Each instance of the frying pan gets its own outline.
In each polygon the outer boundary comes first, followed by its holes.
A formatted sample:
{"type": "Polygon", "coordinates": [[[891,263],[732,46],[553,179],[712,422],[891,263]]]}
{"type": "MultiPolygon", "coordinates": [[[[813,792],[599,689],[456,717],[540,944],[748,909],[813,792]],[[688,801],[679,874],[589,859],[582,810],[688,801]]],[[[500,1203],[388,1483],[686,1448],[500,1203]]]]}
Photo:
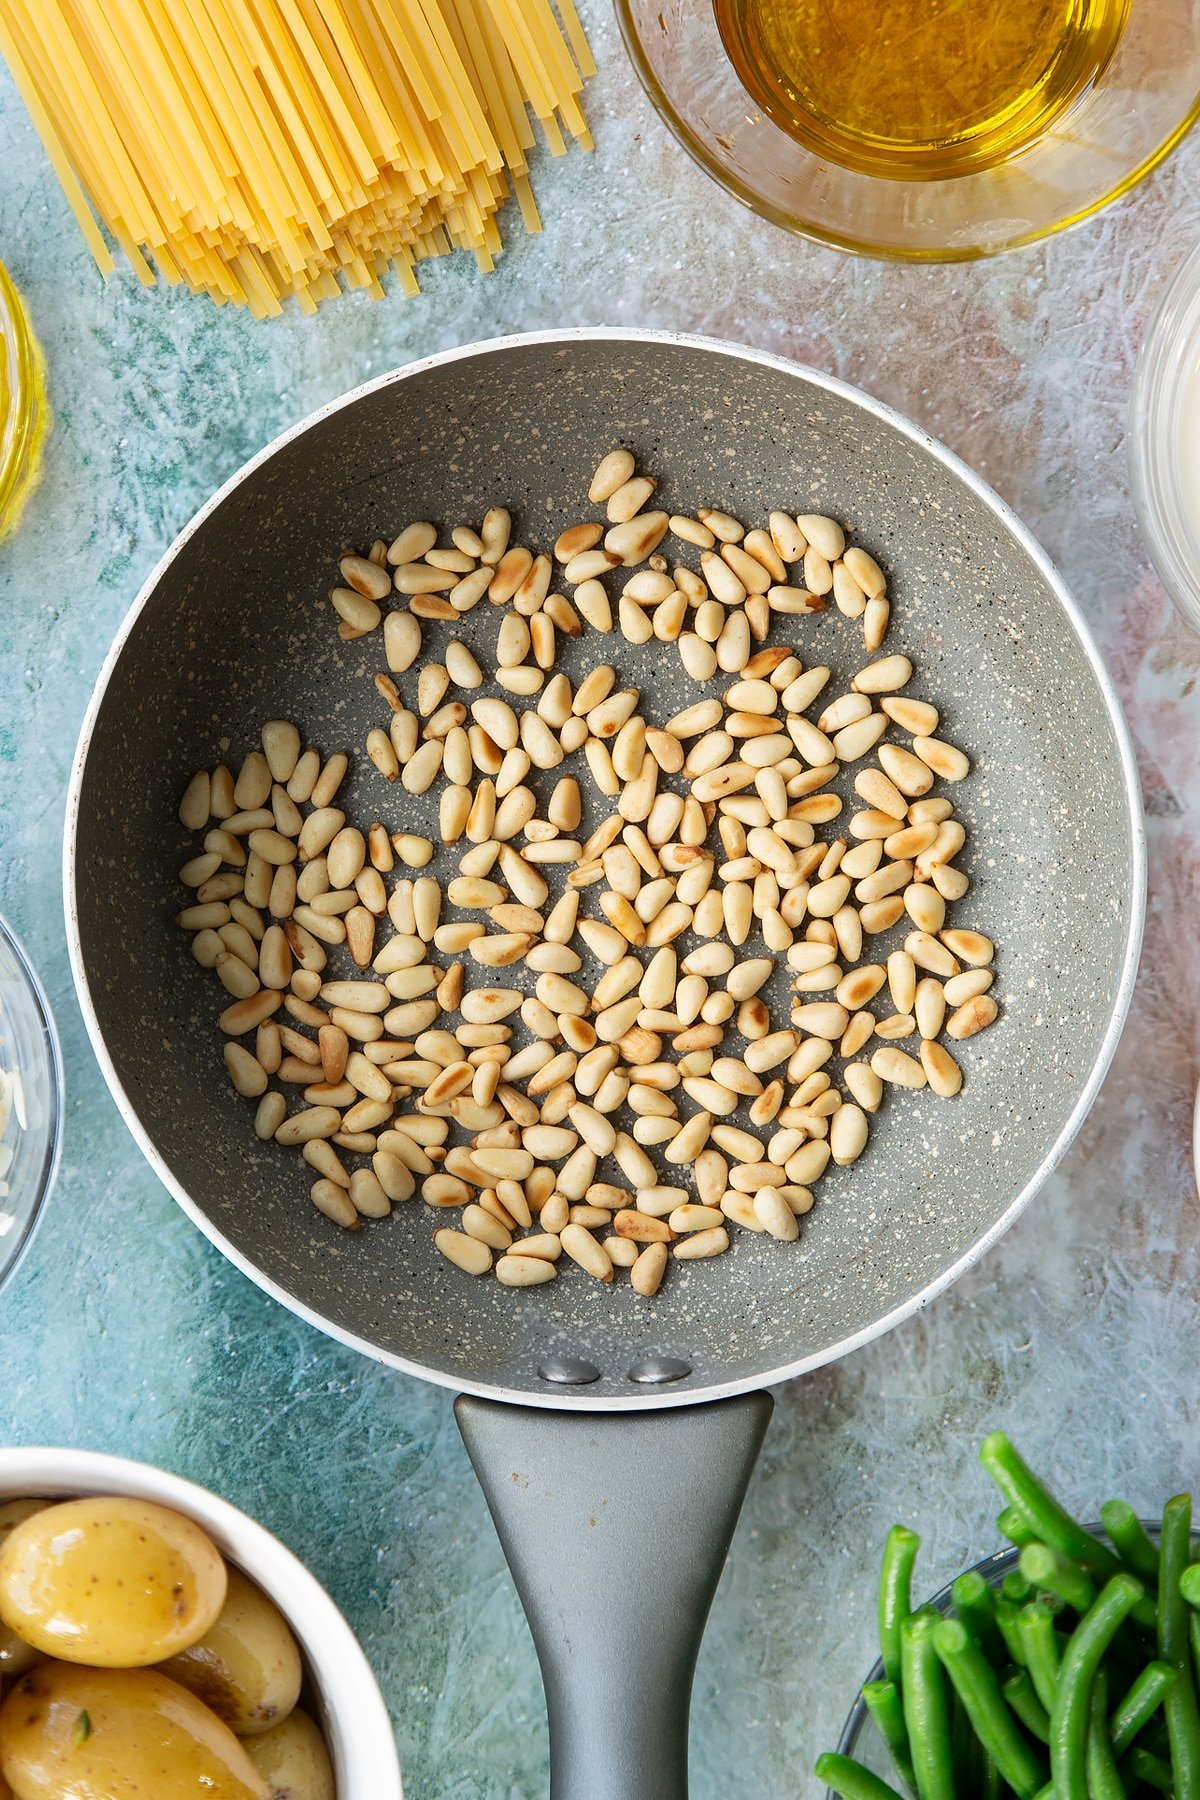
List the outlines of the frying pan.
{"type": "MultiPolygon", "coordinates": [[[[755,1391],[849,1352],[924,1305],[999,1238],[1061,1155],[1094,1099],[1119,1035],[1134,978],[1144,909],[1144,853],[1136,770],[1114,693],[1073,601],[1036,543],[976,474],[894,412],[832,378],[744,348],[646,331],[592,330],[505,339],[421,361],[359,389],[287,432],[223,488],[179,537],[137,599],[103,668],[83,729],[72,778],[64,858],[68,929],[80,1001],[107,1083],[146,1156],[189,1216],[244,1273],[318,1327],[397,1368],[460,1389],[459,1417],[528,1611],[547,1686],[556,1800],[679,1800],[686,1792],[687,1707],[696,1647],[771,1403],[755,1391]],[[341,1233],[308,1204],[306,1170],[253,1138],[246,1107],[222,1078],[211,976],[198,969],[173,925],[177,865],[191,852],[176,818],[179,794],[194,768],[241,759],[267,717],[291,717],[322,750],[358,749],[379,717],[377,638],[340,643],[325,596],[340,549],[390,537],[412,518],[474,523],[499,502],[543,545],[577,518],[594,464],[615,443],[631,444],[671,512],[710,503],[760,521],[771,506],[838,516],[889,570],[894,622],[885,648],[905,650],[976,773],[957,792],[973,887],[955,915],[999,944],[1001,1022],[961,1048],[967,1083],[958,1100],[890,1093],[861,1164],[827,1174],[799,1247],[742,1234],[723,1259],[673,1268],[654,1302],[570,1270],[550,1287],[517,1292],[467,1278],[437,1255],[419,1202],[355,1235],[341,1233]]],[[[586,634],[563,652],[568,675],[610,658],[660,721],[698,694],[671,647],[586,634]]],[[[437,794],[410,799],[358,756],[339,802],[353,818],[430,831],[437,794]]],[[[864,659],[858,626],[833,612],[786,622],[800,655],[849,676],[864,659]]]]}

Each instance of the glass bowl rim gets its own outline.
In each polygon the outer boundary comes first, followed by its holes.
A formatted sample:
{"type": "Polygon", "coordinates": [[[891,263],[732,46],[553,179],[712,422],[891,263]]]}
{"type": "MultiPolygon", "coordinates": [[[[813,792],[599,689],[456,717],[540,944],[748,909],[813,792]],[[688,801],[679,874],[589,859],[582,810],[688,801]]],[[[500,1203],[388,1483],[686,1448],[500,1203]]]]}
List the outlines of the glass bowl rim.
{"type": "MultiPolygon", "coordinates": [[[[950,1603],[954,1584],[962,1574],[979,1573],[994,1587],[1016,1563],[1020,1554],[1020,1546],[1008,1544],[961,1571],[924,1603],[946,1614],[950,1603]]],[[[836,1753],[845,1756],[853,1756],[860,1735],[869,1718],[862,1690],[869,1683],[885,1678],[882,1661],[877,1659],[859,1689],[841,1732],[836,1753]]],[[[1141,1518],[1140,1523],[1150,1537],[1157,1540],[1161,1527],[1161,1519],[1141,1518]]],[[[1083,1525],[1083,1529],[1104,1542],[1109,1542],[1103,1524],[1097,1521],[1083,1525]]],[[[824,1788],[825,1800],[838,1800],[833,1789],[824,1788]]]]}
{"type": "Polygon", "coordinates": [[[41,1028],[48,1082],[48,1131],[32,1202],[15,1238],[0,1252],[0,1293],[7,1284],[25,1257],[58,1172],[63,1146],[66,1090],[63,1059],[56,1023],[45,990],[29,956],[4,914],[0,912],[0,937],[12,955],[32,1006],[36,1022],[41,1028]]]}
{"type": "Polygon", "coordinates": [[[1141,534],[1153,566],[1177,611],[1193,629],[1200,630],[1200,544],[1193,535],[1191,563],[1188,558],[1188,530],[1178,482],[1178,463],[1171,464],[1168,441],[1178,421],[1175,413],[1181,398],[1178,377],[1181,360],[1189,349],[1200,354],[1200,244],[1194,245],[1174,269],[1150,317],[1137,357],[1128,415],[1129,458],[1133,498],[1141,534]]]}
{"type": "Polygon", "coordinates": [[[658,117],[701,170],[749,211],[797,237],[853,255],[887,262],[921,264],[970,262],[1029,246],[1085,221],[1129,193],[1153,172],[1180,143],[1200,117],[1200,90],[1172,131],[1135,166],[1093,200],[1057,220],[1008,237],[994,244],[907,248],[896,245],[881,245],[857,236],[802,220],[757,194],[751,186],[724,168],[709,152],[700,136],[685,122],[653,73],[632,13],[632,0],[613,0],[623,44],[637,76],[658,117]]]}

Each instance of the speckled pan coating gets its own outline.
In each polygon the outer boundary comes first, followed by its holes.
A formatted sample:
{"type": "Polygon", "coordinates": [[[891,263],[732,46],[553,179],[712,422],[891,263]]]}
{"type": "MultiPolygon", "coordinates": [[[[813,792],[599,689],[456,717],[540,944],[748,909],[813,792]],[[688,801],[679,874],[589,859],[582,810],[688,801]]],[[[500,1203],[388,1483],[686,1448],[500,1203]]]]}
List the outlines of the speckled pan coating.
{"type": "MultiPolygon", "coordinates": [[[[82,1002],[110,1087],[159,1174],[204,1231],[266,1288],[348,1342],[449,1385],[540,1404],[622,1407],[701,1399],[816,1367],[927,1301],[1008,1226],[1079,1125],[1120,1033],[1140,941],[1145,873],[1136,780],[1117,706],[1070,599],[1033,541],[971,471],[886,409],[826,377],[735,347],[639,333],[600,332],[508,340],[410,366],[317,415],[250,464],[181,536],[134,606],[99,683],[77,757],[68,827],[67,914],[82,1002]],[[221,996],[171,924],[188,839],[175,820],[180,791],[195,767],[240,758],[266,717],[291,716],[322,749],[359,748],[381,711],[371,678],[384,664],[379,636],[341,645],[325,598],[338,548],[390,536],[412,518],[477,523],[488,504],[509,504],[527,541],[546,545],[575,518],[598,456],[628,442],[671,510],[710,503],[759,521],[771,506],[836,515],[889,571],[894,617],[885,650],[905,650],[918,670],[909,691],[937,701],[946,735],[969,752],[977,770],[954,796],[968,828],[972,891],[951,919],[983,929],[999,943],[1001,1023],[958,1049],[968,1079],[959,1100],[889,1093],[862,1164],[826,1176],[798,1247],[741,1234],[720,1261],[675,1267],[653,1303],[572,1270],[553,1285],[520,1293],[463,1277],[432,1250],[433,1216],[417,1201],[351,1237],[318,1216],[307,1198],[310,1173],[297,1157],[255,1143],[249,1107],[225,1083],[215,1022],[221,996]],[[604,1378],[585,1390],[547,1389],[535,1366],[549,1348],[592,1357],[604,1378]],[[679,1353],[694,1374],[668,1391],[632,1388],[624,1372],[641,1350],[679,1353]]],[[[565,667],[577,679],[591,662],[612,659],[660,719],[698,695],[672,649],[586,633],[565,667]]],[[[386,785],[360,753],[344,793],[350,817],[425,830],[435,808],[386,785]]],[[[834,613],[784,623],[805,663],[830,662],[844,683],[864,659],[858,626],[834,613]]],[[[466,624],[491,651],[497,616],[485,605],[466,624]]]]}

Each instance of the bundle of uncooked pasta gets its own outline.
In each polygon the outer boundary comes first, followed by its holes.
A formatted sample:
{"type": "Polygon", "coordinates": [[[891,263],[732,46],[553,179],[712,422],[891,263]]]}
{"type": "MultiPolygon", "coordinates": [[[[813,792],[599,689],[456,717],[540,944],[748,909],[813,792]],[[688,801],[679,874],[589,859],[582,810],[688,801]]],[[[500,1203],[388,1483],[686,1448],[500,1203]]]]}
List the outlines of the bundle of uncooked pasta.
{"type": "Polygon", "coordinates": [[[512,192],[530,231],[541,228],[527,174],[535,116],[553,153],[565,151],[564,129],[587,149],[592,144],[578,98],[594,64],[572,0],[507,0],[0,0],[0,46],[102,273],[115,267],[103,224],[147,285],[157,277],[248,306],[257,317],[277,313],[290,293],[307,312],[346,285],[379,297],[389,269],[413,292],[416,262],[461,246],[488,269],[501,246],[496,211],[512,192]]]}

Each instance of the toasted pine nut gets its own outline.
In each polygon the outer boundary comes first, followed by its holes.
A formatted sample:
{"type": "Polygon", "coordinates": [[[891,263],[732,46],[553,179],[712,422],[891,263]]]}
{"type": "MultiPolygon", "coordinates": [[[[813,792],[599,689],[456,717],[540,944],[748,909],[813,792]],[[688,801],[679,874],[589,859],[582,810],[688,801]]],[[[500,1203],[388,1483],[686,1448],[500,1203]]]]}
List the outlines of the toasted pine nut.
{"type": "Polygon", "coordinates": [[[678,1260],[701,1260],[722,1254],[729,1249],[728,1231],[722,1225],[686,1235],[673,1246],[673,1255],[678,1260]]]}
{"type": "Polygon", "coordinates": [[[904,947],[916,965],[944,979],[959,973],[959,964],[948,948],[930,935],[919,930],[906,937],[904,947]]]}
{"type": "Polygon", "coordinates": [[[913,884],[904,889],[904,903],[906,911],[919,931],[931,934],[940,932],[945,920],[946,904],[941,895],[927,884],[913,884]]]}
{"type": "Polygon", "coordinates": [[[994,975],[991,970],[979,968],[966,971],[947,980],[944,989],[947,1003],[954,1009],[978,995],[987,992],[994,980],[994,975]]]}
{"type": "Polygon", "coordinates": [[[594,503],[604,503],[634,476],[636,464],[632,455],[627,449],[616,449],[604,456],[594,472],[588,491],[588,498],[594,503]]]}
{"type": "Polygon", "coordinates": [[[666,1244],[656,1242],[648,1244],[639,1256],[631,1271],[631,1284],[635,1292],[644,1297],[653,1297],[658,1291],[667,1265],[668,1255],[666,1244]]]}
{"type": "Polygon", "coordinates": [[[917,756],[933,770],[935,774],[948,781],[958,781],[965,778],[970,770],[970,762],[964,753],[952,745],[931,737],[914,737],[913,749],[917,756]]]}
{"type": "Polygon", "coordinates": [[[613,1280],[613,1266],[603,1248],[587,1228],[577,1223],[567,1223],[559,1234],[563,1249],[570,1258],[596,1279],[606,1283],[613,1280]]]}
{"type": "Polygon", "coordinates": [[[919,758],[898,745],[880,744],[878,755],[885,772],[902,794],[912,798],[918,797],[928,792],[933,782],[933,771],[919,758]]]}
{"type": "Polygon", "coordinates": [[[892,1045],[876,1050],[871,1059],[871,1069],[884,1082],[909,1088],[925,1087],[927,1078],[923,1066],[911,1056],[892,1045]]]}
{"type": "Polygon", "coordinates": [[[885,694],[892,693],[905,686],[912,676],[913,670],[911,662],[906,656],[895,654],[871,663],[859,670],[852,680],[852,686],[857,692],[885,694]]]}
{"type": "Polygon", "coordinates": [[[946,996],[942,984],[933,977],[924,977],[917,986],[915,1001],[915,1015],[917,1026],[923,1039],[936,1039],[940,1033],[946,1012],[946,996]]]}
{"type": "Polygon", "coordinates": [[[998,1006],[989,994],[980,994],[959,1006],[947,1021],[945,1028],[947,1035],[956,1040],[968,1038],[983,1030],[998,1017],[998,1006]]]}
{"type": "Polygon", "coordinates": [[[434,1233],[433,1241],[440,1253],[465,1273],[475,1276],[484,1275],[492,1266],[493,1258],[491,1248],[483,1242],[468,1235],[448,1228],[443,1228],[434,1233]]]}
{"type": "Polygon", "coordinates": [[[935,1094],[944,1097],[951,1097],[960,1091],[963,1079],[960,1067],[941,1045],[931,1039],[922,1040],[920,1048],[921,1063],[926,1073],[929,1085],[935,1094]]]}
{"type": "Polygon", "coordinates": [[[871,712],[864,718],[858,720],[836,732],[833,739],[834,754],[839,761],[846,762],[856,761],[869,752],[878,742],[888,725],[887,717],[882,713],[871,712]]]}
{"type": "Polygon", "coordinates": [[[869,1114],[877,1111],[883,1097],[883,1084],[877,1073],[867,1063],[849,1062],[843,1072],[844,1081],[860,1107],[869,1114]]]}
{"type": "Polygon", "coordinates": [[[941,940],[956,958],[970,965],[978,967],[992,962],[995,954],[992,941],[980,933],[964,929],[954,928],[939,931],[941,940]]]}
{"type": "Polygon", "coordinates": [[[939,716],[937,708],[927,703],[896,695],[886,695],[880,700],[881,708],[898,726],[915,736],[930,736],[938,728],[939,716]]]}
{"type": "Polygon", "coordinates": [[[514,1250],[501,1256],[495,1263],[495,1275],[502,1285],[513,1287],[525,1287],[543,1284],[556,1278],[557,1270],[553,1261],[527,1254],[516,1254],[517,1245],[514,1250]]]}

